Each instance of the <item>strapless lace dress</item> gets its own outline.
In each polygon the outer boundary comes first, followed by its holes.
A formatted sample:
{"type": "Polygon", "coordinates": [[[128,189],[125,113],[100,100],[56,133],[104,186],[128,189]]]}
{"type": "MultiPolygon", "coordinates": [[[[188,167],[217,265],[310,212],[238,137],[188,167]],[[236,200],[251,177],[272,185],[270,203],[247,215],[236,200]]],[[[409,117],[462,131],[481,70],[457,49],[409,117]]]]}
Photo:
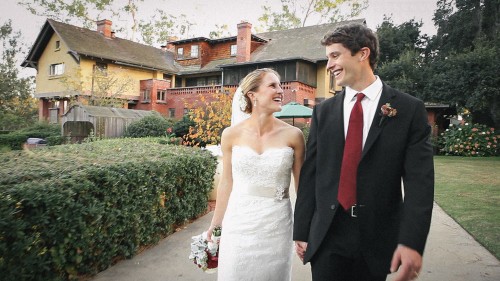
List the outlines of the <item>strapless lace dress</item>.
{"type": "Polygon", "coordinates": [[[291,203],[288,195],[294,155],[294,151],[291,147],[271,148],[259,154],[247,146],[234,146],[232,152],[232,166],[233,186],[222,225],[222,233],[220,245],[218,275],[218,281],[287,281],[291,280],[292,253],[293,249],[292,232],[292,212],[291,203]]]}

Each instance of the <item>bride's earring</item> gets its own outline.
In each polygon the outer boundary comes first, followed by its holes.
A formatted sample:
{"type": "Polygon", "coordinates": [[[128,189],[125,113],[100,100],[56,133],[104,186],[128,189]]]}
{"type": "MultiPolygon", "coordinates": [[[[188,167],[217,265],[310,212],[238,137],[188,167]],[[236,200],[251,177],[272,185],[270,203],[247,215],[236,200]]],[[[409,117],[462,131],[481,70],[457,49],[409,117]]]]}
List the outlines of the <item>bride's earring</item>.
{"type": "Polygon", "coordinates": [[[255,108],[257,105],[257,100],[255,97],[253,105],[255,108]]]}

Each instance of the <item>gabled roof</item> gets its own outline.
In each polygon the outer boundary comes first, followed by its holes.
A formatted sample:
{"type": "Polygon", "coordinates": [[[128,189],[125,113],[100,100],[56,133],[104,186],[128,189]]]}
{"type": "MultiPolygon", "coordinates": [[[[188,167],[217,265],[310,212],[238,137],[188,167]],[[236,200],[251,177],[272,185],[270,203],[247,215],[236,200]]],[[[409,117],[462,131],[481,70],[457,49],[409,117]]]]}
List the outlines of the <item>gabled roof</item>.
{"type": "Polygon", "coordinates": [[[337,23],[324,24],[286,30],[276,31],[256,34],[259,37],[268,39],[267,43],[261,46],[251,54],[250,62],[262,62],[286,60],[298,58],[314,62],[322,61],[326,61],[325,48],[320,42],[326,33],[332,31],[339,25],[350,23],[365,23],[364,19],[345,21],[337,23]]]}
{"type": "Polygon", "coordinates": [[[35,67],[39,59],[53,34],[56,33],[69,49],[69,53],[79,60],[81,56],[97,59],[111,60],[113,63],[146,69],[161,70],[170,73],[174,73],[178,71],[174,65],[174,54],[151,46],[140,44],[129,40],[118,38],[107,38],[96,31],[67,24],[48,19],[44,25],[28,55],[21,65],[25,67],[35,67]]]}

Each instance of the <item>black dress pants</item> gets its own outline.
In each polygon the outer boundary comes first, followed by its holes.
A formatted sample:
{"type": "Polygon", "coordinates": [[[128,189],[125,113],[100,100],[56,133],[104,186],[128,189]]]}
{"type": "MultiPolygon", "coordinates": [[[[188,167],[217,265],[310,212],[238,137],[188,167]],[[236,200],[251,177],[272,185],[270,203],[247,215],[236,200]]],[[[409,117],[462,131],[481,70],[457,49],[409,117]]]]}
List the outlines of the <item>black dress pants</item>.
{"type": "Polygon", "coordinates": [[[311,266],[313,281],[385,281],[388,275],[378,276],[373,276],[370,272],[369,268],[359,249],[359,231],[357,219],[340,209],[335,216],[322,244],[311,260],[311,266]]]}

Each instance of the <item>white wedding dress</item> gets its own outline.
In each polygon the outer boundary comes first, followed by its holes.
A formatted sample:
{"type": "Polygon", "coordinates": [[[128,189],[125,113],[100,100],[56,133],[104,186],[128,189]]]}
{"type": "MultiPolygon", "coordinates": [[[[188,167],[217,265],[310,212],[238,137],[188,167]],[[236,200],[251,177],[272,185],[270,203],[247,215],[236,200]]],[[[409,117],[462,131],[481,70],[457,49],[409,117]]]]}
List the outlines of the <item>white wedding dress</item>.
{"type": "Polygon", "coordinates": [[[232,152],[232,166],[233,186],[222,225],[222,232],[219,252],[218,281],[291,281],[291,270],[293,245],[292,236],[292,210],[289,195],[289,188],[294,155],[294,150],[290,147],[270,148],[260,154],[246,146],[234,146],[232,152]]]}

